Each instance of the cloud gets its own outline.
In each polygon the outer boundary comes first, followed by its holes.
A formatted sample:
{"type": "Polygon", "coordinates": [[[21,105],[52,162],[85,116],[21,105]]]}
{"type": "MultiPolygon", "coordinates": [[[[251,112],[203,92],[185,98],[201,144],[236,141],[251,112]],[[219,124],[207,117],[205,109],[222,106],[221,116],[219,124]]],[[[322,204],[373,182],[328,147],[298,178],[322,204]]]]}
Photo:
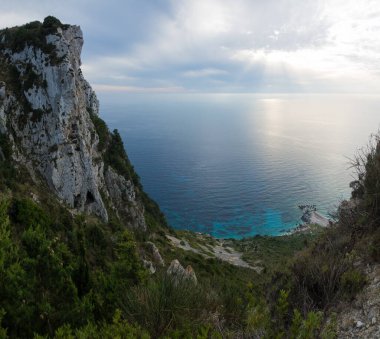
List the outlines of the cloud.
{"type": "Polygon", "coordinates": [[[67,1],[47,0],[35,1],[15,0],[6,4],[0,4],[0,25],[11,25],[42,18],[48,14],[58,15],[65,22],[81,24],[85,38],[83,53],[83,71],[91,82],[108,86],[107,90],[155,88],[163,88],[175,91],[179,88],[191,91],[242,91],[275,91],[279,92],[296,91],[355,91],[359,90],[379,91],[380,84],[380,2],[372,0],[269,0],[263,1],[241,0],[158,0],[154,1],[110,0],[106,2],[98,0],[67,1]]]}
{"type": "Polygon", "coordinates": [[[10,11],[8,12],[0,12],[0,20],[1,26],[2,28],[11,27],[24,24],[27,22],[31,21],[31,15],[26,13],[22,13],[10,11]]]}
{"type": "Polygon", "coordinates": [[[182,74],[182,76],[190,78],[209,77],[224,75],[228,74],[229,73],[225,70],[212,68],[206,68],[202,69],[192,70],[184,71],[182,74]]]}
{"type": "Polygon", "coordinates": [[[143,87],[127,86],[123,86],[103,84],[93,84],[93,88],[97,91],[102,92],[115,92],[138,93],[174,93],[185,92],[184,88],[180,87],[143,87]]]}

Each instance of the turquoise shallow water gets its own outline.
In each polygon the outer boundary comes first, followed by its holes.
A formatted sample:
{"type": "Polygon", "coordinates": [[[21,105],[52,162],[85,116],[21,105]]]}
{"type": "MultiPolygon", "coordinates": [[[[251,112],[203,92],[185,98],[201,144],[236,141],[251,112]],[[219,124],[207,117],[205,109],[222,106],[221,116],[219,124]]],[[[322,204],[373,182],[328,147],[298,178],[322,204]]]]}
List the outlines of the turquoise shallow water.
{"type": "Polygon", "coordinates": [[[156,95],[130,94],[109,95],[100,95],[102,116],[112,129],[118,128],[122,136],[129,156],[142,180],[145,189],[159,204],[171,225],[177,228],[206,232],[218,237],[231,237],[238,238],[258,234],[277,235],[299,224],[301,213],[297,206],[301,204],[315,204],[320,212],[326,214],[335,208],[340,200],[349,197],[349,183],[352,179],[352,172],[349,168],[349,160],[360,147],[365,146],[370,135],[378,130],[380,121],[380,97],[367,95],[281,95],[219,94],[164,94],[156,95]]]}

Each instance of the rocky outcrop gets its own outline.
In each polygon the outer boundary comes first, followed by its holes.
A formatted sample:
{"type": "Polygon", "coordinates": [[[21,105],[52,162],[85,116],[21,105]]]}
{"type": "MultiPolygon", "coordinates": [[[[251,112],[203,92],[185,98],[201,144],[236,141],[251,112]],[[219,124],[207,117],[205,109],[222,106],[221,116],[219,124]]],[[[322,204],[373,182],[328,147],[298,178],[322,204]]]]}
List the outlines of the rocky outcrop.
{"type": "Polygon", "coordinates": [[[130,178],[120,175],[103,161],[105,149],[99,150],[99,136],[93,121],[99,114],[99,105],[96,95],[82,75],[80,56],[83,44],[83,35],[79,26],[61,25],[53,29],[49,28],[49,34],[41,38],[44,44],[36,45],[32,42],[26,41],[22,48],[12,49],[10,34],[0,30],[0,55],[9,67],[17,71],[20,89],[5,93],[5,84],[0,84],[0,129],[8,134],[13,144],[13,159],[27,167],[33,178],[42,177],[58,198],[74,210],[94,214],[107,222],[110,211],[106,207],[105,197],[110,208],[118,215],[127,216],[129,226],[145,229],[144,208],[136,196],[136,190],[130,178]]]}
{"type": "Polygon", "coordinates": [[[133,228],[146,229],[143,205],[138,203],[136,195],[136,189],[131,180],[128,180],[123,176],[117,173],[109,166],[104,172],[105,172],[104,176],[106,188],[105,190],[113,205],[113,209],[118,217],[128,220],[133,224],[133,228]]]}
{"type": "Polygon", "coordinates": [[[165,263],[158,249],[155,244],[149,241],[147,242],[146,243],[147,247],[155,263],[160,266],[164,267],[165,265],[165,263]]]}
{"type": "Polygon", "coordinates": [[[380,265],[373,266],[368,266],[366,271],[368,283],[351,304],[348,305],[344,304],[340,305],[337,316],[338,338],[380,338],[380,265]]]}
{"type": "Polygon", "coordinates": [[[0,100],[4,100],[5,98],[5,82],[1,81],[0,84],[0,100]]]}
{"type": "Polygon", "coordinates": [[[178,283],[182,281],[189,281],[195,284],[197,284],[197,278],[195,272],[192,267],[189,264],[185,270],[184,268],[177,259],[174,259],[171,263],[167,271],[167,274],[171,276],[176,281],[174,282],[178,283]]]}
{"type": "Polygon", "coordinates": [[[154,274],[156,271],[156,269],[151,261],[150,261],[143,259],[143,264],[144,268],[146,268],[150,274],[154,274]]]}

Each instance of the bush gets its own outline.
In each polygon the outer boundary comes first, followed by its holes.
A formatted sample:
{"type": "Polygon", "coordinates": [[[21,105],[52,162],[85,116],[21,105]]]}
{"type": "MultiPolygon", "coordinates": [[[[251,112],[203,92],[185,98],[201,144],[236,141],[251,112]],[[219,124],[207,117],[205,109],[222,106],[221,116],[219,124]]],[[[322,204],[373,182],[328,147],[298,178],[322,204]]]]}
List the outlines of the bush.
{"type": "Polygon", "coordinates": [[[292,295],[292,300],[301,310],[310,311],[316,308],[322,309],[336,301],[341,288],[340,281],[342,274],[351,268],[352,262],[346,255],[350,241],[350,235],[343,233],[338,229],[329,229],[324,235],[315,245],[297,254],[291,268],[295,280],[292,295]]]}
{"type": "Polygon", "coordinates": [[[133,321],[138,323],[148,330],[153,337],[159,337],[175,329],[179,329],[183,330],[188,329],[195,334],[202,325],[208,324],[210,313],[214,312],[213,306],[214,304],[211,296],[206,294],[200,285],[195,285],[192,281],[184,280],[176,280],[164,273],[153,279],[149,280],[146,284],[134,287],[127,295],[126,302],[120,306],[126,315],[133,321]]]}
{"type": "Polygon", "coordinates": [[[361,291],[366,282],[365,276],[359,271],[355,269],[350,269],[342,274],[340,281],[340,287],[343,295],[351,299],[352,298],[360,291],[361,291]]]}
{"type": "Polygon", "coordinates": [[[11,217],[14,222],[18,224],[23,228],[34,227],[38,226],[46,227],[46,228],[50,225],[52,221],[44,210],[30,199],[18,199],[14,201],[14,202],[11,208],[11,217]]]}
{"type": "Polygon", "coordinates": [[[380,262],[380,229],[373,234],[369,240],[370,241],[369,250],[372,261],[373,260],[376,262],[380,262]]]}
{"type": "Polygon", "coordinates": [[[352,167],[356,168],[357,176],[357,180],[353,181],[350,185],[352,189],[352,197],[361,199],[364,210],[370,213],[373,218],[380,218],[380,138],[380,134],[372,136],[371,140],[367,148],[361,151],[352,161],[352,167]]]}
{"type": "Polygon", "coordinates": [[[126,320],[122,319],[120,310],[116,310],[113,319],[111,323],[103,323],[99,325],[93,323],[89,323],[85,326],[78,329],[73,330],[69,324],[63,326],[56,330],[54,337],[56,339],[72,339],[76,338],[87,339],[111,339],[116,338],[131,339],[138,338],[142,339],[146,339],[151,338],[146,331],[142,330],[139,326],[128,323],[126,320]]]}
{"type": "Polygon", "coordinates": [[[321,328],[323,317],[323,312],[312,312],[314,311],[308,313],[305,319],[302,318],[301,314],[298,310],[294,310],[293,320],[290,331],[290,338],[305,339],[320,338],[319,333],[321,328]]]}
{"type": "Polygon", "coordinates": [[[44,20],[42,26],[44,28],[57,28],[62,26],[62,24],[59,19],[58,19],[53,16],[47,16],[44,20]]]}
{"type": "Polygon", "coordinates": [[[141,186],[138,175],[135,172],[133,167],[128,158],[120,135],[116,128],[111,135],[110,141],[106,152],[104,158],[106,165],[110,166],[119,174],[123,176],[127,179],[132,180],[135,186],[141,188],[141,186]]]}
{"type": "Polygon", "coordinates": [[[106,124],[101,118],[94,114],[90,111],[89,114],[99,138],[98,149],[99,151],[103,151],[106,147],[109,141],[110,135],[110,133],[106,124]]]}
{"type": "Polygon", "coordinates": [[[64,28],[67,26],[62,24],[59,20],[51,16],[48,16],[43,23],[36,21],[31,22],[22,26],[4,29],[0,31],[0,38],[4,37],[4,41],[0,43],[0,47],[9,48],[15,52],[19,52],[23,50],[26,45],[39,48],[46,54],[51,56],[51,62],[54,64],[60,60],[57,57],[54,45],[46,43],[46,36],[50,34],[56,34],[58,26],[64,28]]]}

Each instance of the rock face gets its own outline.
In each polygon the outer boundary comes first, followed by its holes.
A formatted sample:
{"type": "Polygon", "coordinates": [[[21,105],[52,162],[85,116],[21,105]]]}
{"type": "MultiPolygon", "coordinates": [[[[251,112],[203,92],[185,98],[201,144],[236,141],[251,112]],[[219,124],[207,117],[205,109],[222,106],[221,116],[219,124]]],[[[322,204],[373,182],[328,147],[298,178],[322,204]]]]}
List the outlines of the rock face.
{"type": "Polygon", "coordinates": [[[165,265],[165,263],[158,249],[155,244],[149,241],[145,243],[146,244],[150,252],[155,263],[160,266],[164,267],[165,265]]]}
{"type": "Polygon", "coordinates": [[[83,76],[80,68],[81,62],[80,56],[83,43],[83,35],[79,26],[62,25],[43,37],[45,45],[49,47],[49,53],[43,48],[27,41],[21,49],[13,50],[7,42],[10,38],[4,31],[0,31],[0,55],[10,67],[17,70],[18,78],[21,88],[18,92],[14,90],[5,94],[6,84],[0,83],[0,131],[8,133],[13,145],[13,159],[27,167],[33,178],[42,177],[58,198],[74,210],[94,214],[107,221],[110,215],[103,198],[107,198],[109,208],[117,214],[129,215],[129,226],[145,229],[144,212],[143,206],[136,197],[136,190],[130,178],[120,175],[110,166],[106,165],[103,159],[105,150],[99,150],[99,136],[93,123],[99,113],[99,105],[96,95],[83,76]]]}
{"type": "Polygon", "coordinates": [[[5,98],[5,82],[1,81],[0,84],[0,100],[4,100],[5,98]]]}
{"type": "Polygon", "coordinates": [[[147,269],[150,274],[154,274],[156,271],[156,269],[151,261],[150,261],[143,259],[143,266],[147,269]]]}
{"type": "Polygon", "coordinates": [[[380,264],[367,267],[368,284],[364,288],[350,305],[341,305],[337,315],[338,334],[338,338],[380,338],[380,264]]]}
{"type": "Polygon", "coordinates": [[[192,283],[197,284],[197,278],[195,272],[192,267],[189,264],[185,270],[184,268],[177,259],[174,259],[171,263],[167,271],[168,275],[172,276],[177,283],[184,280],[194,282],[192,283]]]}

